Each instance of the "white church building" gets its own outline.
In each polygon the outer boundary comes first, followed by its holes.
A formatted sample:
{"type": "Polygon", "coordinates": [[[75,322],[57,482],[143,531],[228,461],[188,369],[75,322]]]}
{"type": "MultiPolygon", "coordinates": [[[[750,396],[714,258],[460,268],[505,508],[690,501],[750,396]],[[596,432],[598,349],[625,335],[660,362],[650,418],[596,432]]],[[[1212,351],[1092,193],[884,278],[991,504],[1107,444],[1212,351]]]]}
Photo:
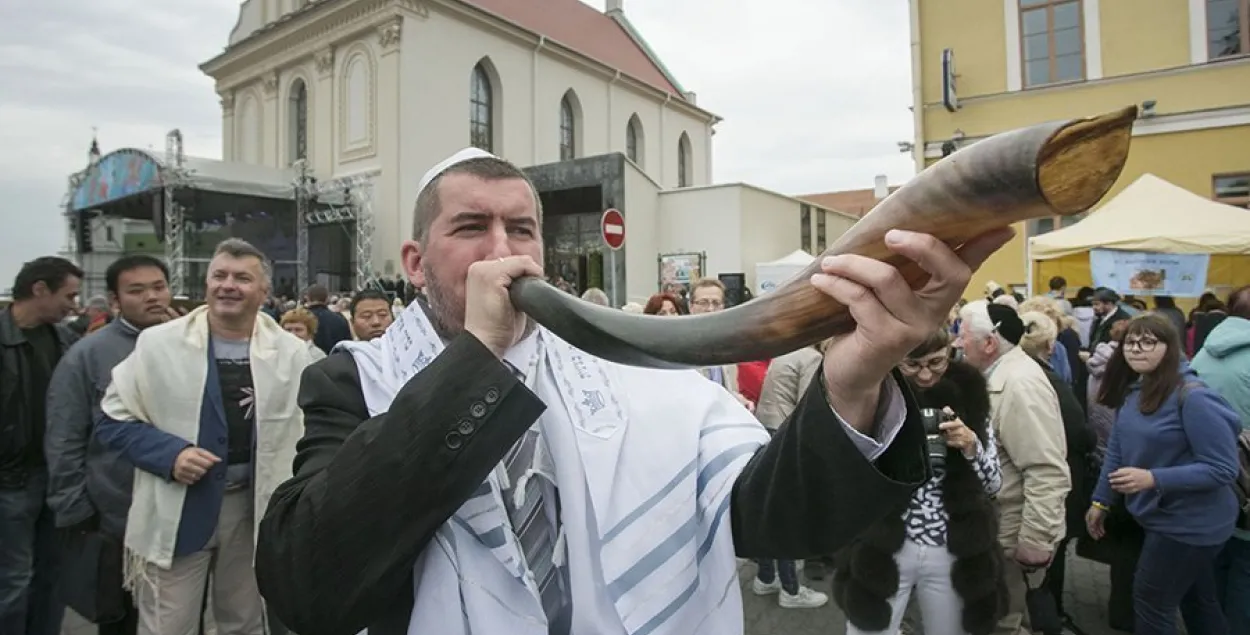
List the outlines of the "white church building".
{"type": "Polygon", "coordinates": [[[222,108],[222,161],[284,172],[301,159],[318,180],[362,175],[372,178],[372,271],[387,278],[400,272],[399,242],[410,233],[418,179],[431,165],[469,144],[488,150],[525,168],[543,196],[547,269],[582,287],[603,287],[616,304],[647,299],[664,281],[722,275],[731,288],[755,288],[755,265],[780,258],[800,248],[817,254],[854,222],[855,217],[745,184],[712,184],[713,131],[720,118],[705,108],[670,73],[628,19],[621,0],[609,0],[603,13],[579,0],[245,0],[225,51],[200,66],[215,81],[222,108]],[[626,224],[624,246],[611,256],[600,235],[599,217],[609,208],[620,209],[626,224]]]}

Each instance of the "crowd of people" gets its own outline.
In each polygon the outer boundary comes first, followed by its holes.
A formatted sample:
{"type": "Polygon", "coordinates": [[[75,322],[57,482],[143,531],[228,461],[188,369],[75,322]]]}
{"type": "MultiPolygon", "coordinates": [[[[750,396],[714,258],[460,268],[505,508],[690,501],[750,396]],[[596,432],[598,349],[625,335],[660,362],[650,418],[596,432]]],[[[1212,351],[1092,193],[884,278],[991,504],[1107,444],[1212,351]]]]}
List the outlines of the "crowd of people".
{"type": "Polygon", "coordinates": [[[206,304],[190,311],[174,308],[164,261],[144,255],[123,256],[106,270],[107,301],[76,302],[83,272],[69,260],[49,256],[26,263],[15,280],[12,305],[0,313],[0,386],[0,555],[0,633],[58,635],[67,604],[98,625],[101,634],[156,633],[194,633],[202,630],[204,609],[211,601],[220,633],[283,632],[281,625],[263,610],[252,567],[254,531],[271,491],[291,473],[291,462],[304,425],[295,400],[303,367],[326,356],[341,341],[371,341],[394,322],[394,301],[389,293],[373,287],[339,299],[314,284],[297,304],[269,296],[265,255],[243,241],[227,240],[220,245],[209,267],[206,304]],[[216,491],[191,488],[221,463],[216,491]],[[127,425],[136,419],[161,421],[161,425],[127,425]],[[128,537],[143,549],[124,549],[128,537]],[[208,364],[187,364],[198,356],[208,364]]]}
{"type": "MultiPolygon", "coordinates": [[[[1172,634],[1180,613],[1191,635],[1250,633],[1250,521],[1244,513],[1250,428],[1250,287],[1232,291],[1226,303],[1207,292],[1187,317],[1170,297],[1155,296],[1153,310],[1108,288],[1083,288],[1069,299],[1065,279],[1055,278],[1048,294],[1027,299],[991,284],[983,300],[957,303],[946,325],[897,365],[924,409],[934,476],[915,492],[907,509],[882,521],[832,558],[835,599],[848,616],[848,633],[912,632],[917,610],[928,634],[1082,632],[1063,609],[1066,558],[1084,556],[1110,565],[1109,628],[1129,633],[1172,634]]],[[[775,359],[705,370],[705,374],[750,405],[770,430],[780,424],[820,364],[822,344],[775,359]]],[[[827,597],[802,585],[795,561],[761,560],[752,588],[759,595],[779,593],[779,605],[789,608],[822,606],[827,597]]],[[[724,308],[724,286],[707,278],[693,283],[687,292],[656,293],[639,310],[660,317],[696,314],[724,308]]],[[[821,562],[808,562],[805,577],[823,579],[821,562]]]]}
{"type": "MultiPolygon", "coordinates": [[[[58,635],[67,604],[108,634],[195,635],[209,612],[219,635],[316,635],[653,633],[657,635],[736,635],[743,632],[737,558],[757,563],[750,590],[792,610],[837,603],[855,635],[920,630],[933,635],[1058,633],[1065,627],[1062,592],[1067,550],[1111,564],[1111,627],[1143,635],[1175,634],[1178,612],[1191,635],[1250,633],[1250,560],[1242,429],[1250,424],[1250,286],[1179,320],[1165,299],[1153,311],[1134,309],[1110,289],[1085,289],[1069,299],[1061,279],[1048,295],[1025,299],[999,290],[947,313],[980,263],[1011,236],[991,231],[956,252],[927,235],[891,231],[885,244],[930,271],[934,281],[915,291],[885,263],[857,257],[826,258],[811,283],[855,316],[857,331],[772,359],[675,372],[612,364],[579,351],[511,307],[506,287],[519,276],[542,276],[539,197],[521,169],[471,148],[435,166],[419,183],[412,237],[400,247],[406,277],[420,292],[408,303],[380,287],[339,298],[315,284],[297,301],[274,297],[267,256],[238,238],[221,242],[208,265],[204,305],[175,309],[163,261],[126,255],[108,268],[106,301],[77,308],[83,271],[62,258],[37,258],[19,271],[0,332],[0,634],[58,635]],[[832,577],[831,596],[803,581],[832,577]]],[[[726,310],[726,287],[703,278],[621,309],[662,317],[726,310]]],[[[602,290],[586,289],[584,300],[610,305],[602,290]]]]}

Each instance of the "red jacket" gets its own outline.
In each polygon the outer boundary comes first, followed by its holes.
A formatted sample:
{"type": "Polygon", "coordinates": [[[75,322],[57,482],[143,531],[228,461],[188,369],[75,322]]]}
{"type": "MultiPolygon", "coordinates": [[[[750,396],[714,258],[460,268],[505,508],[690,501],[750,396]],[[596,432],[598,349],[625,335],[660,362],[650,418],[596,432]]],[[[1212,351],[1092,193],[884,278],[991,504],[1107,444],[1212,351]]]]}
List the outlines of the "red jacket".
{"type": "Polygon", "coordinates": [[[745,362],[737,364],[738,376],[738,384],[739,392],[747,399],[753,403],[758,404],[765,375],[772,360],[745,362]]]}

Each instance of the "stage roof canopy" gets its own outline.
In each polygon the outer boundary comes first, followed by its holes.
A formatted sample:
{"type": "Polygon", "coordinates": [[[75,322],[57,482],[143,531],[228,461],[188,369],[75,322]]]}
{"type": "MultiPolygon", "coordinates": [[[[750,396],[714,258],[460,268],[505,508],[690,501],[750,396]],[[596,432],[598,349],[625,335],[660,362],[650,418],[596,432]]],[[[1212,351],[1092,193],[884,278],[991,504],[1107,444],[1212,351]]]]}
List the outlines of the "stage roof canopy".
{"type": "MultiPolygon", "coordinates": [[[[116,201],[163,188],[169,175],[164,160],[145,150],[127,148],[114,151],[104,156],[88,170],[85,178],[73,193],[70,208],[76,212],[97,208],[116,201]]],[[[296,175],[294,170],[192,157],[184,157],[183,168],[186,176],[182,185],[199,191],[270,199],[293,200],[296,175]]]]}

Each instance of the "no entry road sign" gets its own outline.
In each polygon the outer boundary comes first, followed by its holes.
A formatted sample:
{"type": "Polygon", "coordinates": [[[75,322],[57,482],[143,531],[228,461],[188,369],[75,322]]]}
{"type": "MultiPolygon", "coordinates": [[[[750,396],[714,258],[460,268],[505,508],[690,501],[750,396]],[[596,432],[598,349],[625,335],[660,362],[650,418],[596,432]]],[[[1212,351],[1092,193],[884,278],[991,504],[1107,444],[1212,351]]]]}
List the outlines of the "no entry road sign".
{"type": "Polygon", "coordinates": [[[604,241],[607,246],[614,251],[621,248],[625,240],[625,226],[623,216],[618,210],[611,208],[605,211],[601,219],[601,234],[604,241]]]}

